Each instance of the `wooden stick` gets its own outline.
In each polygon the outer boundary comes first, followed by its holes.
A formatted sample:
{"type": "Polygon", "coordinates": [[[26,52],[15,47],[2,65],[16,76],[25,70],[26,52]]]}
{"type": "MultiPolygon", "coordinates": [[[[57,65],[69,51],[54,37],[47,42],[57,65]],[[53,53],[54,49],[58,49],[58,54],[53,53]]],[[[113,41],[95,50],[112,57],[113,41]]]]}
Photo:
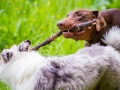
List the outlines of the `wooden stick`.
{"type": "Polygon", "coordinates": [[[54,40],[58,37],[61,36],[63,31],[60,31],[59,29],[59,31],[51,36],[46,40],[40,44],[32,48],[31,50],[35,50],[35,51],[39,49],[39,48],[48,44],[54,40]]]}
{"type": "Polygon", "coordinates": [[[77,31],[78,31],[83,28],[94,25],[96,25],[96,24],[98,21],[98,19],[93,19],[92,21],[81,23],[83,24],[77,24],[74,28],[74,32],[77,31]]]}
{"type": "MultiPolygon", "coordinates": [[[[51,36],[46,40],[40,44],[32,48],[31,50],[35,50],[35,51],[39,49],[39,48],[48,44],[54,40],[58,37],[61,36],[64,31],[60,31],[59,29],[59,31],[51,36]]],[[[98,20],[96,19],[94,19],[91,21],[80,24],[77,24],[74,28],[74,32],[77,31],[78,31],[83,28],[90,26],[95,25],[98,20]]]]}

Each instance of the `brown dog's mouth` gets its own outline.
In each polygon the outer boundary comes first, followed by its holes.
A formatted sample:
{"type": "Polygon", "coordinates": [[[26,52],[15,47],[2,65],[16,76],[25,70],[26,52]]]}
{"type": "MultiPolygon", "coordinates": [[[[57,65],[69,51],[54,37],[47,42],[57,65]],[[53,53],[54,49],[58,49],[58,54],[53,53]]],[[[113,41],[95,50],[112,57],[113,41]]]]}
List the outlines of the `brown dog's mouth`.
{"type": "Polygon", "coordinates": [[[68,30],[63,30],[63,35],[67,38],[68,37],[75,36],[79,36],[85,33],[85,28],[76,28],[76,24],[72,29],[68,30]]]}
{"type": "Polygon", "coordinates": [[[74,38],[74,37],[83,35],[85,32],[85,28],[79,29],[77,29],[77,30],[73,28],[73,29],[68,30],[64,30],[63,32],[63,36],[66,38],[74,38]]]}
{"type": "Polygon", "coordinates": [[[77,30],[73,28],[74,29],[66,30],[62,31],[65,32],[80,32],[84,30],[83,28],[78,30],[77,28],[77,30]]]}
{"type": "Polygon", "coordinates": [[[85,31],[85,29],[83,28],[78,28],[77,24],[73,24],[71,28],[67,30],[63,30],[63,32],[71,32],[72,33],[85,31]]]}

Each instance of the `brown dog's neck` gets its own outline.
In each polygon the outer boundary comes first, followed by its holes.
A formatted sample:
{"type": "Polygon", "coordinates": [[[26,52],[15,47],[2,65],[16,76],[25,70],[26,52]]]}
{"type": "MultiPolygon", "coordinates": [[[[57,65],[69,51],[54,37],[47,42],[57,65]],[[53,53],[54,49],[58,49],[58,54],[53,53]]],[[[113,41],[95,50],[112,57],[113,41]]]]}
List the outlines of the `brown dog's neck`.
{"type": "Polygon", "coordinates": [[[90,40],[86,42],[88,43],[84,46],[91,46],[93,44],[98,43],[103,46],[106,46],[106,44],[100,40],[98,39],[94,39],[96,40],[90,40]]]}
{"type": "Polygon", "coordinates": [[[93,27],[92,25],[92,32],[90,37],[88,41],[86,42],[88,42],[87,46],[91,46],[92,44],[99,43],[101,45],[106,46],[106,44],[101,41],[103,40],[100,40],[104,37],[101,36],[101,31],[97,31],[96,28],[95,24],[93,27]]]}

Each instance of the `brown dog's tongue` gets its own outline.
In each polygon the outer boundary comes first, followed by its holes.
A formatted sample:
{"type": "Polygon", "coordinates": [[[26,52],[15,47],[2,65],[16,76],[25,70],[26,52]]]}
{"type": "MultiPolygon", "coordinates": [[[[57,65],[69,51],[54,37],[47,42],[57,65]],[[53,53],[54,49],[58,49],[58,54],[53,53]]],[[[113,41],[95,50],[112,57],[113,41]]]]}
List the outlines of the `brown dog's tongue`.
{"type": "Polygon", "coordinates": [[[63,32],[63,34],[62,34],[65,38],[69,38],[69,37],[73,36],[73,33],[69,32],[63,32]]]}

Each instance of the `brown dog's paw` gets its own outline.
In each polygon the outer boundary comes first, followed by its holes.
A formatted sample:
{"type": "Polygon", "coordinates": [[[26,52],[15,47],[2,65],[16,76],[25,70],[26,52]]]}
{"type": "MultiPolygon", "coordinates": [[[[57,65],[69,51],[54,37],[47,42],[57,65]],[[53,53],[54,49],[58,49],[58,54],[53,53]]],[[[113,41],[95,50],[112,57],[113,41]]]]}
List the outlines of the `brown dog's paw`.
{"type": "Polygon", "coordinates": [[[9,62],[13,55],[13,51],[12,53],[9,49],[4,49],[1,54],[1,61],[5,63],[9,62]]]}
{"type": "Polygon", "coordinates": [[[31,46],[31,41],[30,40],[26,40],[21,43],[20,44],[18,47],[18,50],[21,52],[28,51],[29,49],[30,44],[31,46]]]}

